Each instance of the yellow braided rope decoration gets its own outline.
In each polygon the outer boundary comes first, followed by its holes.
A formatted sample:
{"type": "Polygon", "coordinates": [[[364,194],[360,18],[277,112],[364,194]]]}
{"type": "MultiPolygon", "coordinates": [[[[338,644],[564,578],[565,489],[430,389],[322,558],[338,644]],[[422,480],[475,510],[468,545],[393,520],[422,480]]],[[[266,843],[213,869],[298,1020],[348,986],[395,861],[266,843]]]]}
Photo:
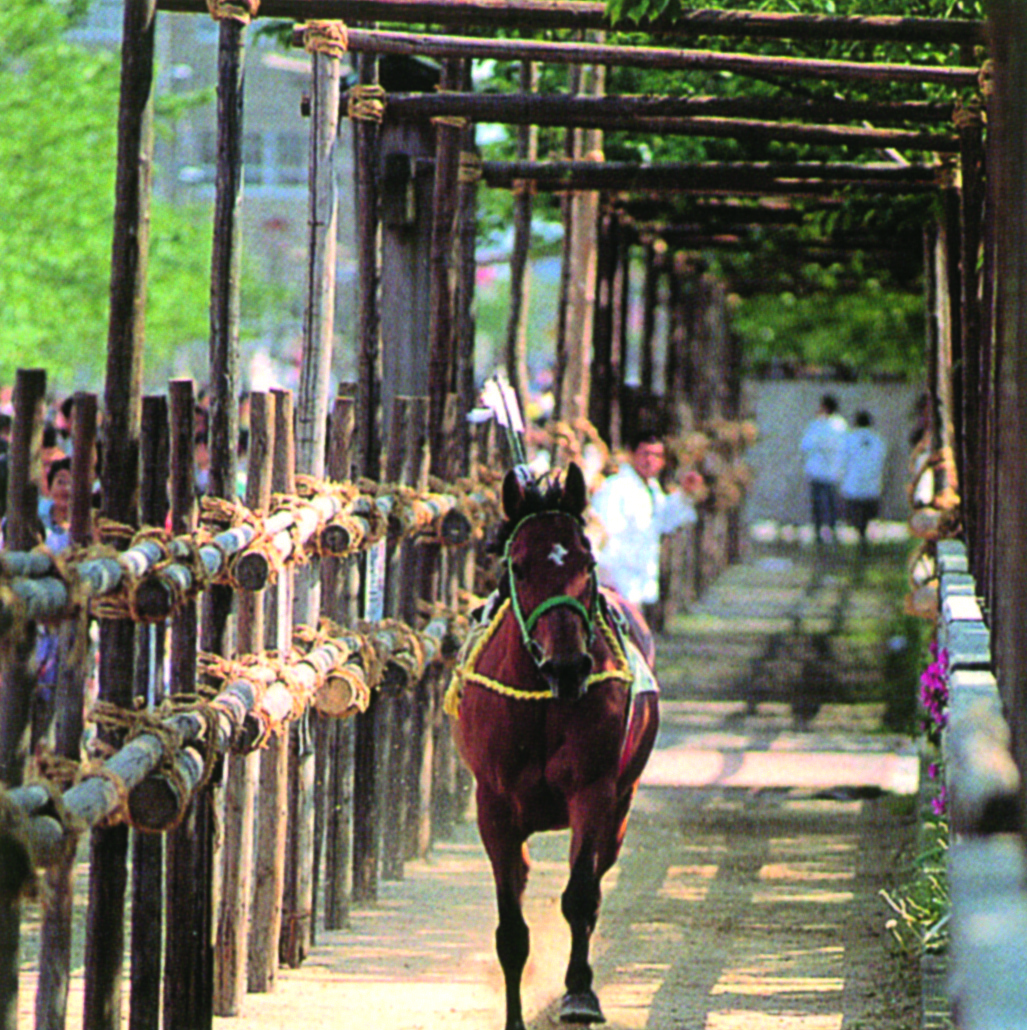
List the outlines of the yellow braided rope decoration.
{"type": "Polygon", "coordinates": [[[349,89],[347,96],[347,115],[351,120],[381,122],[384,118],[386,90],[378,84],[356,84],[349,89]]]}
{"type": "Polygon", "coordinates": [[[341,58],[348,50],[348,31],[344,22],[340,20],[316,20],[306,23],[304,30],[304,48],[309,53],[319,53],[328,57],[341,58]]]}
{"type": "Polygon", "coordinates": [[[431,122],[437,126],[459,129],[466,128],[468,121],[464,116],[445,116],[441,115],[431,117],[431,122]]]}
{"type": "MultiPolygon", "coordinates": [[[[473,683],[505,696],[520,700],[548,700],[553,696],[549,690],[527,690],[503,683],[474,671],[478,659],[510,608],[511,602],[507,598],[500,606],[489,624],[477,632],[472,630],[458,656],[456,666],[445,694],[443,705],[444,710],[451,718],[459,718],[459,707],[464,683],[473,683]]],[[[600,617],[597,621],[605,639],[615,655],[617,669],[592,673],[586,682],[586,689],[596,683],[610,681],[632,682],[633,677],[627,657],[616,633],[605,618],[600,617]]]]}

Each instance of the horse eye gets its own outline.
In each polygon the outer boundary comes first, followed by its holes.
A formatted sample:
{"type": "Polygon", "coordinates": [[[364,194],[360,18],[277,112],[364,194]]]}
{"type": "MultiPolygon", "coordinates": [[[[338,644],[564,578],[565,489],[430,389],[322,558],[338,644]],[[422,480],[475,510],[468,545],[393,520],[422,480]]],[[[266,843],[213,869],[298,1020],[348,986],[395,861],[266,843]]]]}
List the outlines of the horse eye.
{"type": "Polygon", "coordinates": [[[524,565],[520,562],[511,562],[511,570],[515,578],[522,581],[525,578],[526,572],[524,565]]]}

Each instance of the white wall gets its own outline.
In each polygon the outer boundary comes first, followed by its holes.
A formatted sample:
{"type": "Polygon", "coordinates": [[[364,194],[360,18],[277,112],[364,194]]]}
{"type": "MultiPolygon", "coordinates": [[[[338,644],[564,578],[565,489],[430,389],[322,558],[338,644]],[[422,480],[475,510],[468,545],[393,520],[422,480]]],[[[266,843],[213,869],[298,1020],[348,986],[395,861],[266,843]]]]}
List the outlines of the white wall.
{"type": "Polygon", "coordinates": [[[761,436],[747,454],[756,477],[745,509],[748,522],[765,519],[791,523],[807,523],[811,521],[809,496],[803,472],[799,443],[805,428],[816,412],[822,394],[831,392],[838,400],[840,412],[851,424],[857,411],[866,409],[874,419],[874,427],[888,442],[888,450],[881,518],[905,521],[909,512],[906,490],[910,432],[914,429],[916,402],[921,388],[905,384],[845,383],[811,380],[752,380],[745,383],[746,406],[759,426],[761,436]]]}

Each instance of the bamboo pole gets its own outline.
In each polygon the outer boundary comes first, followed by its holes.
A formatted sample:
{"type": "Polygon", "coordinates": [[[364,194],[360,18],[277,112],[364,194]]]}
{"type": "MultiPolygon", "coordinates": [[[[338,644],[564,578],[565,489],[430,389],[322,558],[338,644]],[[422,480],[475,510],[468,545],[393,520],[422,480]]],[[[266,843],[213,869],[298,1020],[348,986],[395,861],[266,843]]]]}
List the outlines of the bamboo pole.
{"type": "MultiPolygon", "coordinates": [[[[227,761],[221,855],[221,894],[217,928],[214,1001],[214,1013],[219,1016],[237,1016],[242,1011],[247,985],[247,942],[249,934],[254,852],[255,797],[259,780],[260,753],[232,753],[227,761]]],[[[274,418],[274,398],[263,391],[250,394],[250,429],[248,470],[245,501],[250,510],[268,510],[271,494],[271,465],[274,418]]],[[[238,648],[241,655],[263,651],[265,598],[263,592],[240,594],[238,616],[238,648]]]]}
{"type": "MultiPolygon", "coordinates": [[[[970,19],[926,18],[890,16],[837,16],[710,9],[680,10],[638,25],[615,26],[607,19],[605,3],[586,0],[264,0],[260,11],[263,16],[301,21],[310,18],[336,18],[351,22],[408,22],[414,24],[456,24],[462,26],[505,26],[530,32],[541,28],[590,29],[626,29],[680,35],[754,36],[764,38],[895,41],[946,44],[982,44],[985,40],[984,23],[970,19]]],[[[161,10],[204,13],[203,0],[162,0],[161,10]]]]}
{"type": "MultiPolygon", "coordinates": [[[[132,843],[132,919],[130,949],[130,991],[129,1030],[159,1030],[161,1006],[162,927],[164,912],[164,839],[156,835],[136,833],[132,843]]],[[[141,462],[139,519],[143,525],[164,525],[168,512],[167,486],[170,468],[168,402],[165,396],[148,396],[143,398],[141,418],[141,462]]],[[[148,625],[140,628],[137,638],[134,697],[138,703],[153,710],[165,699],[164,658],[166,631],[164,625],[148,625]]],[[[86,490],[91,486],[91,476],[87,479],[86,490]]]]}

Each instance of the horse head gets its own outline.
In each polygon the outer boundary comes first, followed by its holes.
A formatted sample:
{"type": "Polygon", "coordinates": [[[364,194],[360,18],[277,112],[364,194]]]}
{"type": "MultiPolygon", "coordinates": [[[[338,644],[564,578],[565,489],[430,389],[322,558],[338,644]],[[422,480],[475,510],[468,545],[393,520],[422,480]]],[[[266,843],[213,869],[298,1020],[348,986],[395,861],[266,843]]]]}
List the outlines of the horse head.
{"type": "Polygon", "coordinates": [[[581,520],[588,500],[584,477],[578,465],[570,464],[561,484],[554,484],[544,491],[534,482],[525,483],[514,470],[507,474],[503,486],[503,505],[508,520],[504,552],[504,577],[523,643],[555,698],[573,701],[583,694],[594,663],[590,652],[594,638],[598,593],[594,558],[581,520]]]}

